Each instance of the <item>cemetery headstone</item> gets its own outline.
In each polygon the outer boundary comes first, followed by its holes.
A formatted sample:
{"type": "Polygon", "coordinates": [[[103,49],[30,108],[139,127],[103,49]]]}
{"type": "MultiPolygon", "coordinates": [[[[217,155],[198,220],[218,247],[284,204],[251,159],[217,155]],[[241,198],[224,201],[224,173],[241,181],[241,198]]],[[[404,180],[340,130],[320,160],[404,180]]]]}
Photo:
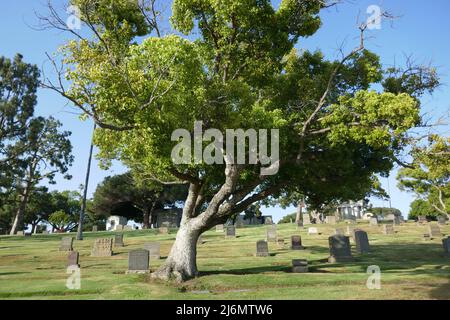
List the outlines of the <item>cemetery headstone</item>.
{"type": "Polygon", "coordinates": [[[399,216],[395,216],[393,221],[394,225],[400,225],[401,223],[401,218],[399,216]]]}
{"type": "Polygon", "coordinates": [[[115,230],[118,231],[123,231],[124,229],[124,225],[120,225],[120,224],[116,226],[115,230]]]}
{"type": "Polygon", "coordinates": [[[79,252],[75,251],[71,251],[68,256],[67,267],[74,266],[80,267],[79,262],[79,252]]]}
{"type": "Polygon", "coordinates": [[[302,250],[305,248],[302,245],[302,243],[301,236],[297,235],[293,235],[291,238],[291,249],[294,250],[302,250]]]}
{"type": "Polygon", "coordinates": [[[218,224],[220,225],[216,225],[216,232],[223,232],[224,230],[224,225],[222,224],[218,224]]]}
{"type": "Polygon", "coordinates": [[[426,216],[418,216],[418,224],[422,224],[427,223],[427,219],[426,216]]]}
{"type": "Polygon", "coordinates": [[[268,245],[268,244],[266,241],[262,240],[258,241],[257,240],[256,247],[257,248],[256,255],[258,257],[265,257],[269,256],[268,245]]]}
{"type": "Polygon", "coordinates": [[[61,243],[60,246],[59,251],[72,251],[73,249],[73,244],[74,238],[72,237],[64,237],[61,239],[61,243]]]}
{"type": "Polygon", "coordinates": [[[112,251],[113,243],[113,239],[111,238],[102,238],[100,239],[96,239],[91,253],[91,256],[96,257],[107,257],[112,256],[113,252],[112,251]]]}
{"type": "Polygon", "coordinates": [[[384,224],[383,227],[383,234],[388,235],[390,235],[395,234],[394,225],[392,224],[384,224]]]}
{"type": "Polygon", "coordinates": [[[367,253],[370,251],[368,236],[367,232],[366,232],[362,230],[357,230],[354,232],[354,236],[356,247],[357,252],[362,254],[367,253]]]}
{"type": "Polygon", "coordinates": [[[369,224],[372,226],[378,226],[378,219],[376,218],[370,218],[370,220],[369,224]]]}
{"type": "Polygon", "coordinates": [[[277,238],[277,230],[276,225],[272,225],[268,227],[267,228],[266,233],[266,237],[267,241],[272,242],[276,242],[277,238]]]}
{"type": "Polygon", "coordinates": [[[334,216],[326,216],[326,223],[328,224],[332,224],[332,225],[336,224],[336,217],[334,216]]]}
{"type": "Polygon", "coordinates": [[[167,227],[160,227],[159,229],[159,233],[162,234],[169,234],[169,228],[167,227]]]}
{"type": "Polygon", "coordinates": [[[25,235],[24,231],[17,231],[16,234],[18,236],[24,236],[25,235]]]}
{"type": "Polygon", "coordinates": [[[41,233],[44,235],[48,235],[49,233],[49,231],[47,230],[45,230],[41,233]]]}
{"type": "Polygon", "coordinates": [[[429,234],[431,238],[441,237],[442,235],[441,231],[439,227],[439,225],[432,223],[433,224],[429,224],[428,228],[429,230],[429,234]]]}
{"type": "Polygon", "coordinates": [[[133,229],[134,231],[133,226],[127,225],[125,226],[124,226],[123,230],[126,231],[133,231],[133,229]]]}
{"type": "Polygon", "coordinates": [[[317,228],[315,227],[312,227],[308,228],[308,234],[311,235],[318,235],[319,233],[317,228]]]}
{"type": "Polygon", "coordinates": [[[114,242],[114,246],[117,247],[124,247],[123,234],[116,234],[115,237],[114,242]]]}
{"type": "Polygon", "coordinates": [[[266,225],[271,225],[273,224],[273,220],[272,217],[268,216],[266,218],[265,216],[265,221],[264,221],[266,225]]]}
{"type": "Polygon", "coordinates": [[[311,224],[311,220],[309,214],[304,214],[303,217],[303,224],[305,225],[307,224],[311,224]]]}
{"type": "Polygon", "coordinates": [[[284,243],[284,238],[280,237],[277,237],[277,244],[279,248],[284,248],[285,242],[284,243]]]}
{"type": "Polygon", "coordinates": [[[292,272],[295,273],[307,273],[308,271],[308,261],[305,259],[296,259],[292,260],[292,272]]]}
{"type": "Polygon", "coordinates": [[[424,235],[423,233],[423,240],[426,241],[430,241],[432,239],[429,233],[425,233],[424,235]]]}
{"type": "Polygon", "coordinates": [[[152,259],[159,260],[160,258],[160,243],[155,242],[151,242],[149,243],[145,243],[144,246],[144,250],[150,251],[149,252],[150,258],[152,259]]]}
{"type": "Polygon", "coordinates": [[[446,217],[442,216],[438,216],[438,224],[441,225],[446,225],[446,217]]]}
{"type": "Polygon", "coordinates": [[[95,225],[93,226],[92,227],[92,232],[97,232],[98,231],[98,227],[99,226],[95,225]]]}
{"type": "Polygon", "coordinates": [[[352,259],[349,237],[340,235],[334,235],[329,238],[329,244],[330,256],[328,260],[331,263],[351,261],[352,259]]]}
{"type": "Polygon", "coordinates": [[[128,272],[126,273],[149,273],[149,251],[142,249],[138,249],[129,252],[128,265],[128,272]]]}
{"type": "Polygon", "coordinates": [[[235,238],[236,236],[236,230],[234,226],[227,226],[226,229],[226,237],[229,238],[235,238]]]}
{"type": "Polygon", "coordinates": [[[448,238],[442,240],[443,242],[444,252],[447,257],[450,257],[450,237],[446,237],[448,238]]]}

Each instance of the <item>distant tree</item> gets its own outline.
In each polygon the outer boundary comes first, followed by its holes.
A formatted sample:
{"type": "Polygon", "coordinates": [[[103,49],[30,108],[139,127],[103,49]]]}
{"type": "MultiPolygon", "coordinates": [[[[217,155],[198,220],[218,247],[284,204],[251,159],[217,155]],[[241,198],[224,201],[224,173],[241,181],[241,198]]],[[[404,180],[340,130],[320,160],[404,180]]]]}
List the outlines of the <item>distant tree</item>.
{"type": "Polygon", "coordinates": [[[64,191],[62,192],[54,191],[50,194],[52,195],[51,206],[53,207],[53,211],[50,215],[47,221],[55,229],[61,232],[73,231],[77,227],[78,223],[79,214],[81,209],[81,205],[82,199],[81,194],[77,191],[64,191]]]}
{"type": "Polygon", "coordinates": [[[394,214],[396,216],[401,216],[402,214],[400,210],[395,208],[381,207],[375,207],[371,208],[370,212],[377,216],[385,217],[386,216],[390,214],[394,214]]]}
{"type": "Polygon", "coordinates": [[[261,217],[262,215],[261,207],[259,203],[257,203],[247,208],[244,212],[244,219],[246,220],[251,219],[256,217],[257,218],[261,217]]]}
{"type": "Polygon", "coordinates": [[[65,174],[65,178],[70,179],[71,177],[66,174],[70,165],[74,162],[71,154],[72,148],[69,138],[71,132],[58,132],[62,124],[51,117],[47,119],[40,117],[30,120],[27,130],[22,142],[24,146],[21,154],[19,160],[23,165],[23,173],[17,177],[15,188],[19,198],[19,203],[10,234],[15,234],[19,229],[23,227],[23,221],[29,199],[33,191],[38,184],[46,180],[52,184],[57,173],[65,174]]]}
{"type": "Polygon", "coordinates": [[[417,220],[419,216],[424,216],[428,218],[426,219],[432,220],[436,220],[438,215],[440,215],[439,211],[436,210],[429,201],[422,199],[415,199],[410,205],[410,209],[408,217],[408,219],[413,220],[417,220]]]}
{"type": "Polygon", "coordinates": [[[435,135],[428,136],[428,143],[425,145],[416,145],[412,150],[413,163],[411,167],[403,168],[398,172],[399,189],[416,193],[422,199],[428,201],[431,206],[442,215],[446,215],[450,220],[450,137],[446,137],[435,135]]]}
{"type": "Polygon", "coordinates": [[[156,223],[154,213],[156,209],[162,209],[166,207],[175,207],[176,203],[181,203],[185,199],[187,192],[187,187],[184,185],[165,185],[152,181],[148,181],[144,183],[135,178],[131,172],[106,178],[103,182],[98,185],[93,197],[92,210],[95,214],[105,217],[112,215],[119,214],[127,218],[138,222],[142,222],[144,228],[149,228],[152,224],[156,223]]]}
{"type": "Polygon", "coordinates": [[[55,193],[50,193],[46,187],[39,187],[34,190],[30,196],[25,212],[24,219],[24,224],[31,224],[31,232],[34,233],[37,231],[37,227],[40,223],[48,221],[50,216],[56,209],[54,203],[54,197],[55,193]]]}
{"type": "Polygon", "coordinates": [[[296,220],[297,214],[298,213],[291,213],[293,214],[289,214],[283,217],[278,223],[279,224],[291,223],[292,222],[296,220]]]}

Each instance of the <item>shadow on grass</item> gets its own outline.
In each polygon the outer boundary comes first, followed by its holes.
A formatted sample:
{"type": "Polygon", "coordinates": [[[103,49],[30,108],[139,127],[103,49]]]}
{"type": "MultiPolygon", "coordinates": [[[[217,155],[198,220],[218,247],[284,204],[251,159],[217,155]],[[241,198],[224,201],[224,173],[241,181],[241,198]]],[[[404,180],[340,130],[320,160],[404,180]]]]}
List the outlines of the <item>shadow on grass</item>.
{"type": "Polygon", "coordinates": [[[22,274],[28,274],[32,272],[2,272],[4,273],[0,273],[0,276],[17,275],[22,274]]]}

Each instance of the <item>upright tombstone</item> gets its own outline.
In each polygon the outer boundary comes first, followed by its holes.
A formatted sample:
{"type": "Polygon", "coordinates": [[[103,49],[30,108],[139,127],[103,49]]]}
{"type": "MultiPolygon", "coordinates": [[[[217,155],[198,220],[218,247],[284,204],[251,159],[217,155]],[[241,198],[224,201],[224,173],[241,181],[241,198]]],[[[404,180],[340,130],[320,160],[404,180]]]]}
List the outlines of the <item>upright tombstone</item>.
{"type": "Polygon", "coordinates": [[[302,250],[305,248],[302,245],[302,243],[301,236],[297,235],[293,235],[292,237],[291,235],[291,249],[294,250],[302,250]]]}
{"type": "Polygon", "coordinates": [[[128,263],[128,269],[127,273],[149,273],[149,251],[142,249],[138,249],[129,252],[128,263]]]}
{"type": "Polygon", "coordinates": [[[383,234],[387,235],[391,235],[395,234],[394,225],[392,224],[384,224],[383,227],[383,234]]]}
{"type": "Polygon", "coordinates": [[[124,230],[124,226],[126,225],[119,225],[121,224],[117,225],[115,230],[118,231],[123,231],[124,230]]]}
{"type": "Polygon", "coordinates": [[[59,251],[73,251],[73,244],[74,238],[72,237],[62,237],[60,246],[59,251]]]}
{"type": "Polygon", "coordinates": [[[159,234],[169,234],[169,228],[167,227],[160,227],[159,230],[159,234]]]}
{"type": "Polygon", "coordinates": [[[68,256],[67,267],[74,266],[80,267],[79,262],[79,252],[75,251],[71,251],[68,256]]]}
{"type": "Polygon", "coordinates": [[[23,231],[17,231],[16,234],[18,236],[24,236],[25,234],[25,232],[23,231]]]}
{"type": "Polygon", "coordinates": [[[318,229],[315,227],[311,227],[309,228],[308,229],[308,235],[318,235],[319,233],[318,229]]]}
{"type": "Polygon", "coordinates": [[[442,216],[438,216],[438,224],[441,225],[446,225],[446,217],[442,216]]]}
{"type": "Polygon", "coordinates": [[[427,223],[427,219],[426,216],[418,216],[418,220],[417,223],[419,224],[423,224],[427,223]]]}
{"type": "Polygon", "coordinates": [[[124,247],[123,234],[116,234],[115,237],[114,242],[114,246],[117,247],[124,247]]]}
{"type": "Polygon", "coordinates": [[[216,232],[223,232],[224,230],[224,225],[222,224],[218,224],[220,225],[216,225],[216,232]]]}
{"type": "Polygon", "coordinates": [[[447,257],[450,257],[450,237],[449,237],[442,239],[444,250],[444,252],[447,257]]]}
{"type": "Polygon", "coordinates": [[[112,256],[113,252],[112,251],[113,243],[113,239],[111,238],[101,238],[95,240],[93,248],[91,254],[92,257],[107,257],[112,256]]]}
{"type": "Polygon", "coordinates": [[[267,241],[263,240],[259,240],[261,241],[257,241],[256,246],[256,256],[259,257],[265,257],[269,256],[268,244],[267,241]]]}
{"type": "Polygon", "coordinates": [[[277,246],[280,248],[284,248],[285,243],[284,238],[280,237],[277,237],[277,246]]]}
{"type": "Polygon", "coordinates": [[[124,226],[123,231],[133,231],[134,230],[133,226],[129,225],[125,225],[127,226],[124,226]]]}
{"type": "Polygon", "coordinates": [[[378,226],[378,219],[375,217],[371,218],[370,219],[369,224],[372,226],[378,226]]]}
{"type": "Polygon", "coordinates": [[[367,253],[370,251],[368,236],[367,232],[366,232],[362,230],[356,230],[354,233],[354,238],[357,252],[362,254],[367,253]]]}
{"type": "Polygon", "coordinates": [[[335,225],[336,223],[336,217],[334,216],[326,216],[326,223],[329,224],[335,225]]]}
{"type": "Polygon", "coordinates": [[[277,238],[277,229],[276,225],[270,225],[272,226],[268,226],[266,232],[266,240],[269,242],[276,242],[277,238]]]}
{"type": "Polygon", "coordinates": [[[97,232],[98,230],[98,226],[97,225],[93,225],[92,228],[92,232],[97,232]]]}
{"type": "Polygon", "coordinates": [[[429,230],[429,234],[431,238],[441,237],[442,235],[439,225],[432,223],[433,224],[429,224],[428,228],[429,230]]]}
{"type": "Polygon", "coordinates": [[[345,235],[345,233],[343,229],[341,228],[336,228],[334,234],[337,235],[345,235]]]}
{"type": "Polygon", "coordinates": [[[150,251],[149,252],[150,258],[152,259],[159,260],[160,258],[160,243],[155,242],[151,242],[149,243],[145,243],[144,246],[144,250],[150,251]]]}
{"type": "Polygon", "coordinates": [[[273,225],[273,220],[271,216],[266,216],[268,217],[265,217],[264,223],[267,225],[273,225]]]}
{"type": "Polygon", "coordinates": [[[292,272],[295,273],[307,273],[308,271],[308,261],[305,259],[296,259],[292,260],[292,272]]]}
{"type": "Polygon", "coordinates": [[[236,230],[234,226],[227,226],[226,229],[226,238],[235,238],[236,236],[236,230]]]}
{"type": "Polygon", "coordinates": [[[311,220],[309,214],[304,214],[303,217],[303,223],[304,225],[311,224],[311,220]]]}
{"type": "Polygon", "coordinates": [[[352,259],[349,237],[340,235],[334,235],[329,238],[329,244],[330,256],[327,260],[331,263],[351,261],[352,259]]]}

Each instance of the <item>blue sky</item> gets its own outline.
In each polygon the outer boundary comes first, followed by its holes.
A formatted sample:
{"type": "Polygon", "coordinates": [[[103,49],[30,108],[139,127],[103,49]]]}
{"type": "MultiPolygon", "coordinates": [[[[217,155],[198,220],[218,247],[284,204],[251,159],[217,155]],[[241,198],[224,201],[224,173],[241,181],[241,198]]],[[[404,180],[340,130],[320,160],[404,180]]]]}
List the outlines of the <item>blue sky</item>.
{"type": "MultiPolygon", "coordinates": [[[[322,14],[323,26],[314,37],[301,40],[297,49],[322,50],[328,57],[335,57],[343,43],[348,51],[358,45],[357,20],[364,21],[369,17],[365,10],[371,5],[377,5],[399,17],[392,22],[383,21],[380,30],[370,31],[370,38],[366,43],[367,48],[379,54],[384,65],[403,64],[406,55],[413,55],[417,62],[424,63],[432,62],[438,69],[444,85],[431,96],[426,96],[423,100],[424,112],[435,118],[449,110],[450,102],[450,94],[448,87],[450,80],[450,20],[448,15],[450,11],[450,0],[387,0],[383,1],[364,0],[360,1],[348,1],[337,7],[325,10],[322,14]]],[[[45,13],[45,0],[16,0],[14,1],[2,1],[0,12],[0,55],[12,57],[17,53],[23,54],[26,61],[42,67],[46,60],[45,52],[53,53],[69,36],[53,31],[36,31],[29,27],[38,24],[34,11],[45,13]]],[[[69,106],[66,101],[56,94],[46,90],[39,90],[39,103],[36,111],[37,115],[54,116],[64,124],[64,129],[72,132],[72,141],[74,148],[75,162],[71,170],[74,179],[68,181],[58,178],[58,185],[50,187],[60,190],[77,189],[83,183],[93,124],[89,121],[82,122],[74,112],[78,111],[69,106]]],[[[389,182],[392,205],[407,214],[410,202],[414,199],[414,195],[397,190],[394,170],[389,179],[381,179],[386,190],[389,182]]],[[[125,172],[124,168],[117,163],[108,171],[101,170],[94,161],[91,175],[90,194],[95,190],[95,186],[106,176],[125,172]]],[[[272,214],[276,221],[287,213],[295,211],[292,207],[285,211],[279,208],[268,208],[263,210],[265,214],[272,214]]],[[[388,206],[388,202],[371,198],[373,204],[377,206],[388,206]]],[[[448,133],[449,126],[440,129],[441,133],[448,133]]],[[[56,6],[62,6],[63,1],[55,0],[56,6]]]]}

